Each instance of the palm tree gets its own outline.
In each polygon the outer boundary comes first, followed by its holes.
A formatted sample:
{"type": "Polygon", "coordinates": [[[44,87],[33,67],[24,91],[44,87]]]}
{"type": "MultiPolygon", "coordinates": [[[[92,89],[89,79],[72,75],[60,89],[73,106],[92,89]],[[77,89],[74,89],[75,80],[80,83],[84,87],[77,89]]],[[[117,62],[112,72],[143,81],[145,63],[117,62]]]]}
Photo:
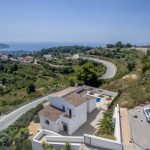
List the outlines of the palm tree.
{"type": "Polygon", "coordinates": [[[102,120],[99,121],[97,125],[98,125],[99,132],[102,134],[107,134],[111,135],[113,133],[114,129],[114,127],[112,121],[112,116],[110,111],[106,112],[105,112],[102,120]]]}

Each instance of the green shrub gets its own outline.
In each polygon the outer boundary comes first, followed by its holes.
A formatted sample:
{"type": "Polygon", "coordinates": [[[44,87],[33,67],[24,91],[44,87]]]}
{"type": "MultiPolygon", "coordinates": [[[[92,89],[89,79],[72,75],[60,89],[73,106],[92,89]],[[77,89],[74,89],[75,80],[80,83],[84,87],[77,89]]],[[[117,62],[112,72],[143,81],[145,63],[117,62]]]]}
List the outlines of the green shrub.
{"type": "Polygon", "coordinates": [[[42,106],[44,105],[40,104],[28,111],[24,114],[18,119],[16,120],[14,124],[10,126],[6,129],[0,132],[0,150],[2,149],[2,150],[6,148],[8,150],[12,147],[12,146],[16,148],[14,149],[21,150],[25,150],[26,147],[31,147],[31,144],[30,140],[27,140],[29,136],[29,132],[27,128],[30,123],[33,119],[35,115],[37,115],[39,111],[44,107],[42,106]],[[22,143],[24,145],[19,145],[22,143]],[[28,145],[29,143],[30,145],[28,145]]]}
{"type": "Polygon", "coordinates": [[[71,147],[69,143],[68,142],[66,143],[65,144],[61,149],[62,150],[71,150],[71,147]]]}
{"type": "Polygon", "coordinates": [[[55,150],[52,145],[48,144],[44,142],[43,142],[42,146],[44,150],[55,150]]]}
{"type": "Polygon", "coordinates": [[[39,115],[35,115],[33,119],[34,123],[39,123],[40,122],[39,115]]]}
{"type": "Polygon", "coordinates": [[[103,116],[103,119],[99,121],[97,125],[98,125],[98,129],[97,136],[103,136],[103,135],[107,136],[107,134],[109,138],[109,135],[113,135],[114,129],[114,125],[112,121],[112,112],[113,114],[112,110],[109,110],[105,112],[103,116]]]}
{"type": "Polygon", "coordinates": [[[25,139],[22,143],[18,143],[15,148],[15,150],[32,150],[32,146],[31,141],[30,139],[25,139]]]}
{"type": "Polygon", "coordinates": [[[29,95],[30,93],[35,91],[35,87],[32,83],[28,85],[27,84],[26,91],[29,95]]]}

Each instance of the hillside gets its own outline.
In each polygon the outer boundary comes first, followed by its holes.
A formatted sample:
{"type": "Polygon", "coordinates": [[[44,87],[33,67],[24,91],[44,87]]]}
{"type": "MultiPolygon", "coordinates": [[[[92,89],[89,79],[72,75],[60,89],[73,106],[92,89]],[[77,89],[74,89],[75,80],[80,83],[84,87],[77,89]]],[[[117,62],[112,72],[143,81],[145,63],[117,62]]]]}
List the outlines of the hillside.
{"type": "Polygon", "coordinates": [[[94,83],[97,87],[99,84],[98,78],[105,72],[106,68],[101,64],[88,61],[84,60],[68,60],[64,58],[57,61],[57,64],[54,59],[54,61],[47,61],[42,57],[38,58],[36,58],[37,60],[37,64],[26,64],[19,62],[14,62],[10,60],[0,60],[0,114],[14,109],[19,105],[23,103],[28,102],[32,100],[37,97],[45,94],[71,85],[74,86],[75,82],[82,83],[92,84],[94,83]],[[66,65],[66,67],[59,67],[58,62],[59,61],[62,65],[66,65]],[[92,82],[93,79],[97,80],[95,81],[97,82],[92,82]],[[82,78],[80,75],[79,77],[81,71],[82,73],[82,78]]]}
{"type": "Polygon", "coordinates": [[[119,103],[121,107],[125,107],[130,108],[137,106],[144,103],[150,100],[150,55],[146,55],[143,53],[135,50],[131,50],[124,48],[117,48],[115,49],[94,49],[89,52],[90,55],[108,60],[116,64],[117,68],[117,73],[114,79],[107,81],[106,84],[103,84],[103,87],[107,89],[116,91],[120,93],[120,94],[115,103],[119,103]]]}

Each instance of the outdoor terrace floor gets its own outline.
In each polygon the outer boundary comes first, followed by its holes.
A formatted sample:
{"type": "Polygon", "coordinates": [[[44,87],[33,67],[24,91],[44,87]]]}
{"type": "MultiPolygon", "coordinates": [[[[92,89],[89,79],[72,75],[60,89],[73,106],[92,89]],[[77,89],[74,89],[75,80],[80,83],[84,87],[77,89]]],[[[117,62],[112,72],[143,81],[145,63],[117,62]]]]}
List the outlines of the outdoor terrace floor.
{"type": "Polygon", "coordinates": [[[92,135],[96,132],[97,128],[97,124],[99,120],[103,118],[103,113],[101,109],[101,111],[97,109],[95,109],[95,110],[88,114],[87,118],[87,122],[82,125],[79,129],[72,134],[72,136],[82,136],[84,134],[90,134],[92,135]]]}

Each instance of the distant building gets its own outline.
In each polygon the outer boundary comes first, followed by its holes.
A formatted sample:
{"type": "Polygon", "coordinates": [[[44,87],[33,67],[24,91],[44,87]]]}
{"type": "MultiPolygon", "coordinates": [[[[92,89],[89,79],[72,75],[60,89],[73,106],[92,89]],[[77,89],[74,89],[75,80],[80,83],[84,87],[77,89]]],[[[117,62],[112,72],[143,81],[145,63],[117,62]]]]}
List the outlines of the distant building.
{"type": "Polygon", "coordinates": [[[22,62],[24,58],[22,57],[17,57],[18,61],[22,62]]]}
{"type": "Polygon", "coordinates": [[[9,59],[8,55],[1,55],[0,58],[2,60],[8,60],[9,59]]]}
{"type": "Polygon", "coordinates": [[[18,62],[17,61],[19,60],[15,58],[10,57],[12,58],[8,58],[12,61],[18,62]]]}
{"type": "Polygon", "coordinates": [[[79,59],[79,54],[74,54],[72,57],[72,59],[79,59]]]}
{"type": "Polygon", "coordinates": [[[51,60],[52,58],[52,56],[50,55],[44,55],[43,57],[47,60],[51,60]]]}
{"type": "Polygon", "coordinates": [[[146,54],[149,53],[150,53],[150,48],[144,47],[133,47],[131,48],[142,52],[146,54]]]}
{"type": "Polygon", "coordinates": [[[68,59],[79,59],[80,58],[79,54],[74,54],[73,56],[68,56],[64,58],[68,59]]]}
{"type": "Polygon", "coordinates": [[[34,58],[31,56],[28,56],[24,57],[25,58],[21,61],[24,63],[33,63],[34,62],[34,58]]]}

